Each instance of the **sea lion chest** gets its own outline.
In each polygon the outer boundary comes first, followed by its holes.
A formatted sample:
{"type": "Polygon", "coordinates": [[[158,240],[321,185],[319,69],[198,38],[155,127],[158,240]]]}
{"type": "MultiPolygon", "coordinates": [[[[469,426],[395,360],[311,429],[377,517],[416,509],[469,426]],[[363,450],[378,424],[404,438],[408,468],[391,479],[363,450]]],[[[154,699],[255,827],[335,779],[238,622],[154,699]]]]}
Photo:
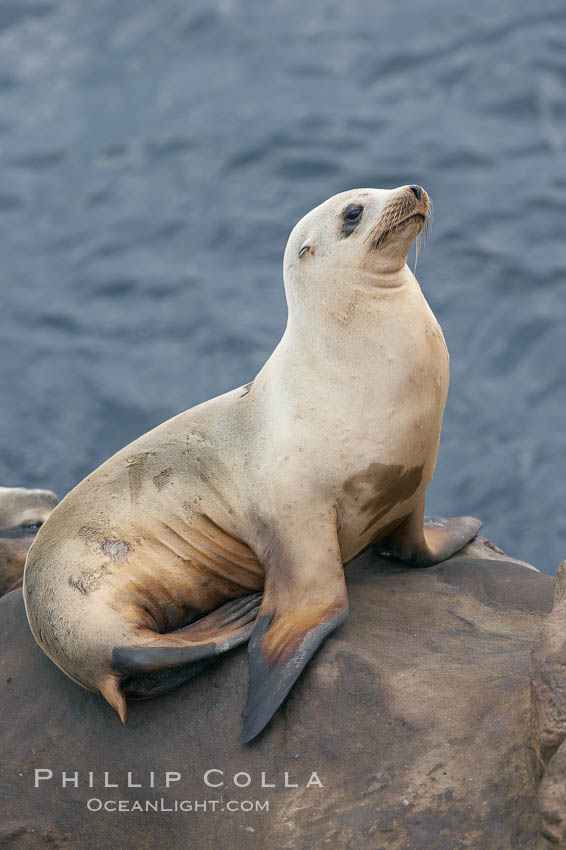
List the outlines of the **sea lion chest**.
{"type": "Polygon", "coordinates": [[[350,560],[371,542],[383,536],[416,507],[433,475],[449,379],[448,355],[442,332],[425,301],[423,308],[409,313],[409,321],[395,323],[389,333],[383,335],[365,361],[366,374],[340,387],[342,421],[333,441],[336,468],[340,473],[340,480],[336,482],[336,498],[341,549],[345,560],[350,560]]]}

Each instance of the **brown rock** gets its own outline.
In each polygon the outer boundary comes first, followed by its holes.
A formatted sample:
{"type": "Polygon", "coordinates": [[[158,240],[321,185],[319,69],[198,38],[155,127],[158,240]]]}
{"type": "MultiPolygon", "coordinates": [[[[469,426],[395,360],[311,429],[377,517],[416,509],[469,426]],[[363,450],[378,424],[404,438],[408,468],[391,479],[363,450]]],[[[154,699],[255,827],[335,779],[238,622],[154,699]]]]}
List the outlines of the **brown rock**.
{"type": "Polygon", "coordinates": [[[542,777],[539,793],[539,799],[544,833],[553,844],[566,848],[566,617],[566,561],[559,568],[554,593],[554,603],[552,612],[546,620],[533,649],[530,679],[531,683],[531,740],[537,761],[536,766],[538,775],[542,777]]]}
{"type": "Polygon", "coordinates": [[[357,850],[532,850],[548,846],[539,833],[534,774],[525,742],[529,715],[528,669],[531,643],[552,603],[554,578],[516,564],[480,542],[449,562],[429,569],[409,569],[366,552],[346,570],[352,610],[348,622],[327,640],[265,732],[250,746],[237,744],[248,679],[246,652],[242,647],[175,693],[146,702],[130,703],[130,720],[124,728],[103,700],[72,683],[39,650],[28,631],[19,590],[0,601],[2,757],[0,847],[12,850],[55,848],[206,850],[217,848],[351,848],[357,850]],[[140,801],[218,801],[217,811],[165,812],[90,812],[86,806],[90,799],[140,801]],[[269,811],[227,811],[229,801],[269,801],[269,811]],[[79,772],[79,787],[61,788],[61,772],[79,772]],[[54,777],[34,789],[34,769],[51,769],[54,777]],[[224,771],[210,775],[221,787],[206,787],[202,777],[209,768],[224,771]],[[165,771],[179,771],[182,780],[164,788],[165,771]],[[102,788],[105,770],[119,788],[102,788]],[[306,787],[314,771],[324,787],[306,787]],[[127,771],[143,788],[127,788],[127,771]],[[275,788],[261,788],[262,771],[275,788]],[[94,772],[95,788],[88,788],[88,771],[94,772]]]}

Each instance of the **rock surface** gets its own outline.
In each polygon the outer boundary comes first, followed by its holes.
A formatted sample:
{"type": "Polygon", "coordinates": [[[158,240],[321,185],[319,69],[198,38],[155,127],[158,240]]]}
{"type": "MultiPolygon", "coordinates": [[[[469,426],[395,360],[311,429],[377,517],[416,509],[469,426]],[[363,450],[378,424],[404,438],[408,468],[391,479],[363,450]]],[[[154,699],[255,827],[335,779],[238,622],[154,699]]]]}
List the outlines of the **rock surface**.
{"type": "Polygon", "coordinates": [[[350,619],[326,641],[266,731],[249,747],[237,744],[248,679],[245,647],[172,694],[146,702],[130,702],[130,720],[124,728],[101,697],[85,691],[66,678],[39,650],[28,629],[19,589],[0,600],[2,756],[0,847],[15,850],[53,848],[207,850],[215,848],[365,848],[395,850],[527,850],[549,846],[541,836],[531,755],[525,743],[529,724],[528,674],[531,644],[552,604],[554,579],[515,563],[479,542],[462,555],[430,569],[409,569],[366,552],[346,569],[351,603],[350,619]],[[167,812],[90,812],[86,805],[91,799],[139,801],[219,801],[215,811],[167,812]],[[227,811],[229,801],[269,802],[269,811],[227,811]],[[61,787],[61,772],[79,772],[79,787],[61,787]],[[53,777],[34,788],[35,768],[53,770],[53,777]],[[202,775],[211,768],[223,771],[210,776],[220,787],[206,787],[202,775]],[[181,779],[164,788],[166,770],[181,773],[181,779]],[[143,788],[127,788],[127,771],[143,788]],[[105,770],[118,788],[103,788],[105,770]],[[314,771],[323,786],[306,786],[314,771]],[[261,788],[262,771],[275,788],[261,788]],[[284,788],[285,772],[298,787],[284,788]],[[89,771],[94,772],[94,788],[88,788],[89,771]]]}
{"type": "Polygon", "coordinates": [[[531,668],[531,740],[536,756],[536,772],[542,779],[538,794],[544,834],[556,845],[566,848],[566,561],[559,566],[554,592],[554,602],[552,612],[546,620],[533,648],[531,668]]]}

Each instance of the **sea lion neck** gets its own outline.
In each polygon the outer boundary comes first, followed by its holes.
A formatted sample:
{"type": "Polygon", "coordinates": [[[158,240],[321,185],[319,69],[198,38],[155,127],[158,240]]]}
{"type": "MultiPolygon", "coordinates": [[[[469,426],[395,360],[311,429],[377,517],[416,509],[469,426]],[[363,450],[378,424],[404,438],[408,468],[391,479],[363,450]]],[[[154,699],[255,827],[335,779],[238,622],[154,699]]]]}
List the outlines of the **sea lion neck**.
{"type": "Polygon", "coordinates": [[[412,302],[420,303],[424,300],[419,285],[409,268],[405,265],[399,271],[379,275],[370,269],[340,267],[334,279],[328,279],[323,290],[300,290],[294,286],[287,287],[288,319],[283,341],[294,357],[319,361],[321,365],[325,364],[333,371],[354,360],[361,364],[369,358],[376,359],[386,340],[399,332],[404,306],[412,302]]]}

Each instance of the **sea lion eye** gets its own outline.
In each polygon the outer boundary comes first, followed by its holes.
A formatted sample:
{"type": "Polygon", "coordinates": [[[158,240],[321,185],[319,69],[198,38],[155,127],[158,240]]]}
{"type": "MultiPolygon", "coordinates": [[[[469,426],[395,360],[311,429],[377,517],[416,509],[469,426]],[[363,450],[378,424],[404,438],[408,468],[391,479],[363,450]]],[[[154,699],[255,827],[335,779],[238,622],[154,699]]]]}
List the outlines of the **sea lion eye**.
{"type": "Polygon", "coordinates": [[[341,232],[342,237],[346,238],[351,235],[358,225],[361,220],[363,212],[363,207],[357,204],[349,204],[343,212],[343,218],[341,232]]]}
{"type": "Polygon", "coordinates": [[[28,522],[5,529],[0,529],[0,538],[8,538],[15,539],[34,536],[43,524],[42,520],[35,522],[28,522]]]}
{"type": "Polygon", "coordinates": [[[346,209],[344,215],[346,221],[351,223],[356,222],[360,219],[363,212],[363,207],[355,204],[350,204],[346,209]]]}
{"type": "Polygon", "coordinates": [[[25,534],[35,534],[39,529],[44,522],[38,521],[34,522],[26,523],[21,526],[22,532],[25,534]]]}

